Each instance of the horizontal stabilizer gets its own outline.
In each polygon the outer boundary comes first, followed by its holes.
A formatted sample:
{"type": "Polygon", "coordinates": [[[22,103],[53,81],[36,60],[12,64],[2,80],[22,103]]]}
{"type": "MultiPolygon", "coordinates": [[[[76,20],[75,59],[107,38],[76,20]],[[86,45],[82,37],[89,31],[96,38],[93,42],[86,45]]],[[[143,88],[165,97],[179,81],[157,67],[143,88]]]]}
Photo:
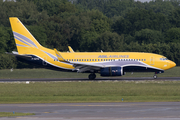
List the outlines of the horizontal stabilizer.
{"type": "Polygon", "coordinates": [[[32,56],[23,54],[18,54],[18,52],[12,51],[12,53],[4,52],[7,54],[8,54],[19,57],[24,58],[32,58],[32,56]]]}

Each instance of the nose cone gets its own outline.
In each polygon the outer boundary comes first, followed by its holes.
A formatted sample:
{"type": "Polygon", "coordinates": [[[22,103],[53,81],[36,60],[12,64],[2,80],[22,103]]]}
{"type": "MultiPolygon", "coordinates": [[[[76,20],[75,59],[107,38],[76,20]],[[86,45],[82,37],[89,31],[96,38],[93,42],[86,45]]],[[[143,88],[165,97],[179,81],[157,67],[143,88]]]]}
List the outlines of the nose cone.
{"type": "Polygon", "coordinates": [[[170,68],[172,68],[176,66],[176,63],[175,63],[171,61],[170,64],[170,68]]]}

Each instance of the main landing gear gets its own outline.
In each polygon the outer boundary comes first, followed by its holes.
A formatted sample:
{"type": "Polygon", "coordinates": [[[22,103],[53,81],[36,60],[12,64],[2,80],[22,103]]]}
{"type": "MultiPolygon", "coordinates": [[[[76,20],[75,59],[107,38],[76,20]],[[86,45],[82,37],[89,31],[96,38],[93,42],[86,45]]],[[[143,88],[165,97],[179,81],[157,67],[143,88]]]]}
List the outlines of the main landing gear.
{"type": "Polygon", "coordinates": [[[88,76],[89,80],[94,80],[96,77],[95,73],[92,73],[88,76]]]}

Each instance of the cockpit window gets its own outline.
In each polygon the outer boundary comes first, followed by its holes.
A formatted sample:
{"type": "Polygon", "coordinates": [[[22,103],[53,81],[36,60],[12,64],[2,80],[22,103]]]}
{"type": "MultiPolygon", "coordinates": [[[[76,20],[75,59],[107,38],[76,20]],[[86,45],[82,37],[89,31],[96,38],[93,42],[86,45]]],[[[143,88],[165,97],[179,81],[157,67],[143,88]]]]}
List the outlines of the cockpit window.
{"type": "Polygon", "coordinates": [[[167,58],[161,58],[159,59],[163,61],[168,60],[167,58]]]}

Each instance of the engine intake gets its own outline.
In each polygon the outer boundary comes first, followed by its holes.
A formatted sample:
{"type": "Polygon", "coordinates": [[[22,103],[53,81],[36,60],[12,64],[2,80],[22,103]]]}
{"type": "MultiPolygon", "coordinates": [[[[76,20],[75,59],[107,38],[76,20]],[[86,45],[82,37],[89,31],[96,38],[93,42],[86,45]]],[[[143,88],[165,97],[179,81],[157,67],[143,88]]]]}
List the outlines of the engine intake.
{"type": "Polygon", "coordinates": [[[101,68],[100,72],[101,76],[122,76],[123,74],[123,69],[120,67],[108,67],[104,68],[101,68]]]}

